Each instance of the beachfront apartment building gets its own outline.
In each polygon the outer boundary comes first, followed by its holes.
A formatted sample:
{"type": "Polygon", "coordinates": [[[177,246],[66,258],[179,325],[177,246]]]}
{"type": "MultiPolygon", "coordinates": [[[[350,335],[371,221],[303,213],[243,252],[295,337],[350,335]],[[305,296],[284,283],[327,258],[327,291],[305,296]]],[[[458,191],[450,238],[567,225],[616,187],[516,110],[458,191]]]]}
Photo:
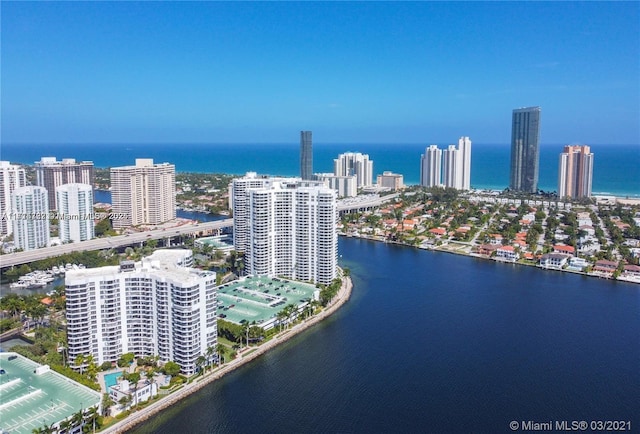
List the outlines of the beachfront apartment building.
{"type": "Polygon", "coordinates": [[[394,173],[390,171],[384,171],[383,174],[377,176],[377,186],[383,188],[388,188],[395,192],[404,188],[403,175],[394,173]]]}
{"type": "Polygon", "coordinates": [[[11,210],[14,214],[12,221],[14,240],[15,247],[26,251],[48,246],[50,242],[50,230],[48,194],[45,188],[37,186],[26,186],[24,187],[16,188],[11,195],[11,210]]]}
{"type": "Polygon", "coordinates": [[[139,262],[125,261],[118,266],[110,266],[88,269],[71,270],[66,273],[65,281],[68,348],[70,361],[81,355],[92,355],[96,363],[115,362],[124,353],[132,352],[138,356],[158,356],[161,362],[173,361],[179,364],[184,374],[191,375],[196,372],[196,359],[200,356],[208,357],[208,348],[215,348],[217,342],[216,291],[216,273],[190,268],[194,259],[190,250],[159,250],[139,262]]]}
{"type": "Polygon", "coordinates": [[[56,188],[64,184],[77,183],[93,185],[94,181],[94,164],[90,161],[85,161],[77,162],[75,159],[67,158],[57,162],[56,157],[42,157],[41,160],[34,163],[36,172],[36,184],[46,189],[48,193],[48,202],[51,210],[57,210],[56,193],[56,188]]]}
{"type": "Polygon", "coordinates": [[[369,155],[360,153],[348,152],[339,155],[337,159],[334,159],[334,176],[356,176],[357,182],[357,188],[369,187],[373,185],[373,161],[369,159],[369,155]]]}
{"type": "Polygon", "coordinates": [[[234,180],[232,184],[234,209],[234,242],[236,250],[244,252],[246,271],[251,275],[277,277],[327,284],[337,277],[337,261],[338,257],[336,224],[338,215],[336,197],[336,192],[319,181],[304,181],[296,178],[280,179],[257,178],[251,173],[250,176],[234,180]],[[241,232],[235,233],[237,227],[241,232]]]}
{"type": "Polygon", "coordinates": [[[472,187],[470,186],[471,172],[471,141],[469,137],[463,136],[458,141],[458,145],[449,145],[444,151],[439,149],[436,145],[429,146],[421,157],[421,185],[425,187],[434,187],[441,186],[453,188],[460,190],[468,190],[472,187]]]}
{"type": "Polygon", "coordinates": [[[58,219],[59,236],[60,240],[64,243],[85,241],[94,238],[95,234],[95,225],[93,217],[93,187],[88,184],[71,183],[62,185],[56,188],[57,215],[58,219]]]}
{"type": "Polygon", "coordinates": [[[424,187],[437,187],[442,185],[441,177],[442,167],[442,151],[435,145],[431,145],[425,150],[425,154],[421,155],[421,173],[420,177],[421,181],[420,184],[424,187]]]}
{"type": "Polygon", "coordinates": [[[9,235],[13,233],[13,226],[11,220],[11,194],[18,188],[26,186],[26,178],[25,169],[18,165],[13,165],[8,161],[0,161],[0,236],[9,235]]]}
{"type": "Polygon", "coordinates": [[[129,166],[115,167],[110,170],[112,203],[112,212],[114,216],[112,223],[114,228],[123,228],[145,224],[150,225],[158,225],[176,218],[176,204],[175,165],[167,163],[154,164],[152,159],[135,159],[135,165],[129,166]]]}
{"type": "Polygon", "coordinates": [[[592,192],[592,184],[594,155],[590,151],[590,147],[581,145],[569,145],[564,147],[564,152],[561,153],[559,158],[558,197],[563,198],[568,197],[573,198],[590,197],[592,192]]]}

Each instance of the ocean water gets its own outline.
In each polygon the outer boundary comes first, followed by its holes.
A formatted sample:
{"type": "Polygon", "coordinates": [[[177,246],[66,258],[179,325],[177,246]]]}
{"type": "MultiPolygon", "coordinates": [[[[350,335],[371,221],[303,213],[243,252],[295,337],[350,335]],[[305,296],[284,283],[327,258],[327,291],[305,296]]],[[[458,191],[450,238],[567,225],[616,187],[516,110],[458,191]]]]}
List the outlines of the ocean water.
{"type": "Polygon", "coordinates": [[[352,299],[330,318],[159,414],[132,432],[141,433],[487,433],[510,432],[509,421],[587,420],[632,420],[632,426],[640,425],[640,291],[637,285],[441,253],[350,238],[340,238],[341,265],[351,268],[354,284],[352,299]]]}
{"type": "MultiPolygon", "coordinates": [[[[134,164],[135,158],[152,158],[157,162],[169,162],[175,164],[178,172],[193,172],[243,174],[249,171],[274,175],[299,176],[299,145],[295,143],[283,144],[115,144],[21,145],[3,144],[0,150],[0,159],[19,163],[32,164],[43,156],[93,161],[97,167],[110,167],[134,164]]],[[[403,174],[406,185],[419,184],[421,154],[425,151],[426,144],[332,144],[314,143],[314,172],[333,172],[333,160],[341,153],[352,151],[366,153],[373,161],[375,175],[389,171],[403,174]]],[[[593,193],[640,197],[640,145],[592,145],[591,149],[595,156],[593,182],[593,193]]],[[[510,148],[508,144],[474,144],[472,148],[471,184],[476,188],[505,189],[509,183],[509,170],[510,148]]],[[[558,159],[564,145],[547,145],[541,145],[540,155],[539,188],[548,191],[557,191],[558,159]]],[[[438,144],[443,149],[447,144],[438,144]]]]}

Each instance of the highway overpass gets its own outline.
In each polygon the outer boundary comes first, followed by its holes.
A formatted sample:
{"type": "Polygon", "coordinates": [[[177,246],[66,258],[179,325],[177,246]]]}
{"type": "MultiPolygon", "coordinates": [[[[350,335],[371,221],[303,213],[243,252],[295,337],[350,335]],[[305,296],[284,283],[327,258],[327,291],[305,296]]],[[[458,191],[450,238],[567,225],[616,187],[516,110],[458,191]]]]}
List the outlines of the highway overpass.
{"type": "Polygon", "coordinates": [[[234,226],[232,218],[222,220],[193,224],[186,224],[179,227],[168,228],[95,239],[76,243],[72,243],[26,251],[0,255],[0,264],[2,268],[28,263],[77,251],[101,250],[134,245],[150,240],[166,240],[170,242],[171,238],[183,236],[191,236],[200,234],[205,235],[212,233],[218,230],[234,226]]]}
{"type": "MultiPolygon", "coordinates": [[[[215,231],[233,226],[233,218],[223,220],[183,225],[178,227],[152,230],[148,231],[94,239],[88,241],[67,244],[20,252],[0,255],[0,267],[4,268],[62,255],[68,253],[80,251],[100,250],[137,245],[149,240],[166,240],[168,245],[171,239],[182,236],[207,235],[215,231]]],[[[354,211],[359,212],[373,209],[393,199],[399,195],[399,193],[384,196],[372,195],[365,195],[339,200],[337,207],[340,214],[354,211]]]]}

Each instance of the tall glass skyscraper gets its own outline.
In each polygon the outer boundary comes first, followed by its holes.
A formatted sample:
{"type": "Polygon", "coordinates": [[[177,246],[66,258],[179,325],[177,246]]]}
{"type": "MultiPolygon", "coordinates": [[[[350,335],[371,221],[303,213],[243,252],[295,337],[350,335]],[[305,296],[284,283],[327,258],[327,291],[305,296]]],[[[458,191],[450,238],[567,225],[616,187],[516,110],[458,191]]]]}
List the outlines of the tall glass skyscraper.
{"type": "Polygon", "coordinates": [[[301,178],[304,180],[312,180],[313,174],[313,162],[312,139],[312,131],[301,131],[300,136],[300,162],[301,178]]]}
{"type": "Polygon", "coordinates": [[[538,189],[539,159],[540,108],[541,107],[527,107],[513,110],[512,123],[511,153],[510,176],[510,190],[536,193],[538,189]]]}

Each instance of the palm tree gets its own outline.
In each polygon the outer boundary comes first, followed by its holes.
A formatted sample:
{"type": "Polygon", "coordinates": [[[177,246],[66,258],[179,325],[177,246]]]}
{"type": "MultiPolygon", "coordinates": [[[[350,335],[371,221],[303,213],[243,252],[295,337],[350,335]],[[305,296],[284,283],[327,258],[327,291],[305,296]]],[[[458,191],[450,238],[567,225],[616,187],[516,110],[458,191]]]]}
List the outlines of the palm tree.
{"type": "Polygon", "coordinates": [[[277,320],[280,327],[280,331],[282,331],[282,324],[284,319],[288,316],[286,307],[285,309],[284,307],[280,312],[277,313],[277,320]]]}
{"type": "Polygon", "coordinates": [[[287,311],[287,318],[288,322],[287,329],[290,324],[291,324],[293,319],[296,317],[297,311],[297,307],[293,304],[288,304],[285,308],[287,311]]]}
{"type": "Polygon", "coordinates": [[[103,410],[103,415],[106,416],[109,414],[109,410],[112,405],[115,404],[109,393],[105,393],[103,396],[102,406],[103,410]]]}
{"type": "Polygon", "coordinates": [[[98,365],[96,364],[92,355],[89,355],[86,359],[87,364],[88,362],[87,370],[87,374],[89,378],[93,381],[95,381],[97,377],[98,369],[98,365]]]}
{"type": "Polygon", "coordinates": [[[83,374],[83,366],[86,360],[84,354],[79,354],[74,360],[75,366],[80,367],[80,373],[83,374]]]}
{"type": "Polygon", "coordinates": [[[212,363],[213,357],[214,352],[215,354],[215,350],[213,347],[209,346],[206,350],[207,360],[207,366],[210,367],[212,363]]]}
{"type": "Polygon", "coordinates": [[[71,423],[72,427],[77,427],[82,426],[83,421],[84,419],[84,415],[82,407],[77,413],[74,413],[71,419],[71,423]]]}
{"type": "Polygon", "coordinates": [[[72,425],[72,421],[69,419],[65,419],[59,423],[59,431],[64,433],[68,432],[72,425]]]}
{"type": "Polygon", "coordinates": [[[205,364],[206,363],[206,359],[203,355],[199,355],[201,356],[198,356],[195,362],[197,372],[202,373],[202,368],[205,364]]]}
{"type": "Polygon", "coordinates": [[[223,364],[224,362],[223,357],[226,351],[226,347],[222,344],[218,343],[216,346],[216,350],[218,354],[218,364],[219,366],[223,364]]]}
{"type": "Polygon", "coordinates": [[[131,396],[127,395],[123,396],[122,396],[118,402],[121,406],[124,410],[131,401],[131,396]]]}
{"type": "Polygon", "coordinates": [[[96,424],[100,426],[99,420],[98,407],[97,406],[93,406],[88,409],[88,413],[86,414],[84,422],[88,425],[90,425],[93,427],[93,431],[95,432],[96,424]]]}

